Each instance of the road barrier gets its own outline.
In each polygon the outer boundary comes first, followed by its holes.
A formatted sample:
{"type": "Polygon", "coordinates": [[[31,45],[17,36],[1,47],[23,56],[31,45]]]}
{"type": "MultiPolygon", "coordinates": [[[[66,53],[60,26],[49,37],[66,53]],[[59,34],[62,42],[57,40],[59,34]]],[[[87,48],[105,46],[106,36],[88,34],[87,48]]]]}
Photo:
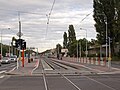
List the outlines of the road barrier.
{"type": "Polygon", "coordinates": [[[86,57],[79,58],[69,57],[63,57],[63,61],[64,60],[72,62],[77,62],[85,64],[91,64],[95,65],[106,66],[107,64],[107,62],[105,57],[102,58],[98,57],[88,57],[86,60],[86,57]]]}

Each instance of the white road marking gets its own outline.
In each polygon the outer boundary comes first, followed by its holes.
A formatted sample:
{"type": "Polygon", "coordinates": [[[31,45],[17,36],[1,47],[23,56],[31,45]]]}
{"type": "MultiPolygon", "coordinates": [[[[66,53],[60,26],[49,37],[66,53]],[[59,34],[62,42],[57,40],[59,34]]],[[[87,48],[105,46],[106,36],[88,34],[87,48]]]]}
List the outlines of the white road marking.
{"type": "Polygon", "coordinates": [[[119,68],[116,68],[112,67],[112,69],[119,70],[120,70],[119,68]]]}
{"type": "Polygon", "coordinates": [[[96,80],[88,77],[86,76],[83,77],[89,78],[88,79],[100,84],[112,90],[117,90],[107,85],[96,80]]]}
{"type": "Polygon", "coordinates": [[[54,70],[43,60],[41,60],[42,66],[43,64],[43,69],[46,70],[54,70]]]}
{"type": "Polygon", "coordinates": [[[76,88],[78,89],[76,90],[82,90],[80,88],[69,79],[63,75],[61,74],[65,79],[69,82],[76,88]]]}
{"type": "Polygon", "coordinates": [[[11,65],[11,67],[17,66],[15,65],[11,65]]]}
{"type": "Polygon", "coordinates": [[[4,71],[0,71],[0,74],[7,72],[6,71],[5,69],[4,71]]]}
{"type": "MultiPolygon", "coordinates": [[[[0,71],[0,74],[2,74],[6,72],[6,70],[4,71],[0,71]]],[[[0,76],[0,79],[5,77],[5,75],[1,75],[3,76],[0,76]]]]}
{"type": "Polygon", "coordinates": [[[1,75],[3,76],[0,76],[0,79],[5,77],[5,75],[1,75]]]}
{"type": "Polygon", "coordinates": [[[33,72],[38,68],[39,64],[39,58],[35,66],[35,67],[31,72],[31,76],[33,72]]]}
{"type": "Polygon", "coordinates": [[[16,67],[13,68],[13,69],[8,72],[10,73],[16,69],[16,67]]]}
{"type": "Polygon", "coordinates": [[[42,69],[43,77],[45,88],[45,90],[48,90],[47,84],[44,72],[43,71],[42,69]]]}

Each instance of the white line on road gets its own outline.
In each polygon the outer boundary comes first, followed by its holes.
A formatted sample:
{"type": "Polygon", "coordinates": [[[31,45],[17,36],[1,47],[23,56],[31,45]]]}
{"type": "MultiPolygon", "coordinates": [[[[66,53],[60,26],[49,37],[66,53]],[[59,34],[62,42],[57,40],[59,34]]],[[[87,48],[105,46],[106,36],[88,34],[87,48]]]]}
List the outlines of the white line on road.
{"type": "Polygon", "coordinates": [[[15,65],[11,65],[11,67],[17,66],[15,65]]]}
{"type": "Polygon", "coordinates": [[[76,88],[78,89],[76,90],[82,90],[80,88],[69,79],[63,75],[61,74],[64,78],[68,81],[76,88]]]}
{"type": "Polygon", "coordinates": [[[54,69],[49,66],[51,65],[49,65],[43,60],[41,60],[42,65],[44,70],[52,70],[54,69]]]}
{"type": "Polygon", "coordinates": [[[32,75],[34,71],[38,68],[39,64],[39,58],[35,66],[35,68],[31,71],[31,75],[32,75]]]}
{"type": "Polygon", "coordinates": [[[10,73],[16,69],[16,67],[15,67],[9,71],[8,72],[10,73]]]}
{"type": "Polygon", "coordinates": [[[100,84],[112,90],[117,90],[107,85],[96,80],[86,76],[83,77],[89,78],[88,79],[100,84]]]}
{"type": "Polygon", "coordinates": [[[1,75],[3,76],[0,76],[0,79],[5,77],[5,75],[1,75]]]}
{"type": "Polygon", "coordinates": [[[42,69],[43,77],[45,88],[45,90],[48,90],[47,81],[46,83],[45,73],[43,71],[42,69]]]}
{"type": "Polygon", "coordinates": [[[4,71],[0,71],[0,74],[7,72],[6,71],[5,69],[4,71]]]}
{"type": "MultiPolygon", "coordinates": [[[[2,74],[6,72],[6,70],[4,71],[0,71],[0,74],[2,74]]],[[[0,80],[2,77],[3,79],[5,75],[1,75],[3,76],[0,76],[0,80]]]]}

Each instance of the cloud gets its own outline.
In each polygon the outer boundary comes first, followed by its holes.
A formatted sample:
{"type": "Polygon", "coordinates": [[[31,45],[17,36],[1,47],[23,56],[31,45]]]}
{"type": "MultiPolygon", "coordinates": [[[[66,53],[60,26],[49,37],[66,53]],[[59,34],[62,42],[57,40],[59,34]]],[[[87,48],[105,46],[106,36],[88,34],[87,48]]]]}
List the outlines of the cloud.
{"type": "MultiPolygon", "coordinates": [[[[10,0],[12,1],[6,0],[0,0],[0,27],[3,28],[11,27],[12,31],[8,32],[5,32],[4,35],[9,33],[10,37],[16,36],[14,37],[18,38],[16,34],[19,32],[18,29],[18,11],[20,11],[20,16],[22,24],[22,31],[23,35],[22,38],[24,38],[26,40],[28,48],[29,47],[34,47],[32,46],[38,47],[40,51],[42,51],[48,48],[55,48],[58,43],[62,44],[63,36],[64,32],[67,32],[70,24],[73,24],[77,35],[81,35],[82,32],[83,35],[79,37],[76,38],[81,38],[85,36],[85,31],[81,32],[80,33],[80,27],[88,29],[88,39],[95,38],[96,36],[96,32],[94,27],[94,23],[95,23],[93,19],[92,14],[87,17],[84,21],[80,23],[80,22],[87,14],[91,13],[93,9],[92,0],[56,0],[52,13],[50,17],[50,21],[47,29],[47,19],[46,14],[49,14],[53,1],[54,0],[10,0]]],[[[12,39],[8,38],[4,38],[4,42],[5,44],[9,44],[9,41],[7,41],[12,39]]]]}

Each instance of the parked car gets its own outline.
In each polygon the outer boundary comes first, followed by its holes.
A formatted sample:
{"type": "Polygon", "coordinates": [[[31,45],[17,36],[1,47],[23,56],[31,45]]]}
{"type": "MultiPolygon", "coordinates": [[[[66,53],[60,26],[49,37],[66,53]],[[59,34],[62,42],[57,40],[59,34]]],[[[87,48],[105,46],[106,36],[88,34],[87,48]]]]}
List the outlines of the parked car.
{"type": "Polygon", "coordinates": [[[10,56],[9,60],[10,58],[10,62],[17,62],[17,56],[13,55],[15,56],[10,56]]]}
{"type": "Polygon", "coordinates": [[[9,58],[8,57],[4,57],[0,60],[1,64],[9,64],[10,62],[9,58]]]}

